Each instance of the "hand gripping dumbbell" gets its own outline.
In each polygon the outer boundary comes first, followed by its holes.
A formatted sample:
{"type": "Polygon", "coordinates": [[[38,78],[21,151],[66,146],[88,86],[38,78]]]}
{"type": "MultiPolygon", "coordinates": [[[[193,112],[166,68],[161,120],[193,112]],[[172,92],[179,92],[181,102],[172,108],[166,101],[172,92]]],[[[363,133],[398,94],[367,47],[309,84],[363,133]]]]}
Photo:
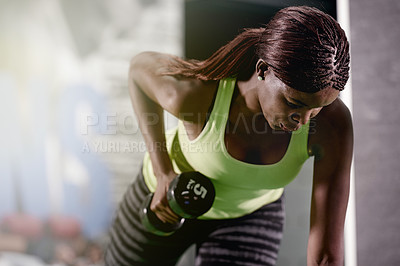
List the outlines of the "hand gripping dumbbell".
{"type": "Polygon", "coordinates": [[[185,172],[178,175],[174,179],[170,184],[167,194],[167,198],[169,206],[181,219],[175,223],[165,223],[158,218],[154,212],[149,208],[153,197],[153,193],[149,194],[143,202],[141,210],[141,221],[145,228],[150,232],[157,235],[164,236],[170,235],[182,226],[186,218],[187,219],[193,219],[207,212],[212,206],[215,196],[215,190],[211,181],[201,173],[193,171],[194,172],[185,172]]]}

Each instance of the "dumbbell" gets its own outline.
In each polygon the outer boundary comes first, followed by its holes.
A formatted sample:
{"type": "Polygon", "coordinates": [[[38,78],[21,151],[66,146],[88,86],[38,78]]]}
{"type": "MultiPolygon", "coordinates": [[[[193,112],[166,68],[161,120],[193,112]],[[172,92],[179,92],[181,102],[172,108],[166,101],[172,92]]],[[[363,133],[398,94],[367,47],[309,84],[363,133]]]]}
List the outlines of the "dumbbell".
{"type": "Polygon", "coordinates": [[[144,201],[141,208],[141,221],[147,231],[160,236],[167,236],[172,234],[182,226],[186,219],[194,219],[208,211],[211,207],[214,201],[215,195],[215,190],[211,181],[204,175],[196,171],[189,172],[184,172],[176,176],[169,186],[167,194],[167,198],[169,206],[177,215],[181,217],[176,223],[165,223],[158,218],[154,212],[149,208],[153,197],[153,193],[149,194],[144,201]]]}

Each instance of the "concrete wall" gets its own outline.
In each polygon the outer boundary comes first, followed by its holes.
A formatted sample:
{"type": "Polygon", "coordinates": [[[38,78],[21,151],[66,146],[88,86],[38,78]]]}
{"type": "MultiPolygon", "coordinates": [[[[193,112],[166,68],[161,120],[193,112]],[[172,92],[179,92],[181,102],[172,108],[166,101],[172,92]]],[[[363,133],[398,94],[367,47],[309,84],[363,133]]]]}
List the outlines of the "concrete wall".
{"type": "Polygon", "coordinates": [[[400,142],[398,137],[400,105],[400,86],[399,82],[400,72],[400,54],[399,50],[400,32],[400,1],[394,0],[375,1],[371,0],[350,0],[350,8],[352,67],[355,138],[356,212],[357,224],[358,265],[362,266],[389,265],[400,265],[400,258],[398,254],[400,247],[400,210],[399,206],[400,184],[400,142]]]}

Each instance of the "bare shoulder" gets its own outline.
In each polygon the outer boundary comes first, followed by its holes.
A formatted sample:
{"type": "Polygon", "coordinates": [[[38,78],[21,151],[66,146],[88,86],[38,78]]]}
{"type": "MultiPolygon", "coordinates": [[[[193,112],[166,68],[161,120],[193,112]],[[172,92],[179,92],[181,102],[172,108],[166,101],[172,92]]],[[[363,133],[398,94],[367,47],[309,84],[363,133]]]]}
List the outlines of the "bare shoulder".
{"type": "Polygon", "coordinates": [[[195,120],[199,115],[207,112],[208,108],[211,103],[217,87],[217,81],[206,81],[190,78],[179,77],[172,75],[168,75],[162,74],[167,71],[169,66],[178,58],[177,56],[163,53],[153,52],[142,52],[134,57],[131,61],[130,66],[130,77],[141,89],[145,93],[154,101],[160,105],[164,109],[180,119],[196,122],[190,120],[195,120]]]}
{"type": "Polygon", "coordinates": [[[322,156],[321,149],[327,150],[327,149],[340,151],[338,149],[353,146],[353,129],[351,113],[345,104],[338,97],[331,105],[324,107],[321,111],[313,120],[310,124],[309,144],[309,148],[317,158],[322,156]]]}
{"type": "Polygon", "coordinates": [[[317,122],[318,120],[320,121],[324,124],[328,124],[333,129],[339,130],[347,128],[351,126],[352,126],[352,120],[350,112],[348,108],[339,97],[333,103],[326,107],[322,109],[320,113],[317,117],[317,122]]]}
{"type": "Polygon", "coordinates": [[[170,54],[150,51],[146,51],[138,54],[133,57],[130,62],[131,69],[143,68],[147,71],[151,71],[151,72],[155,71],[154,66],[166,67],[167,65],[175,60],[176,60],[177,56],[170,54]]]}

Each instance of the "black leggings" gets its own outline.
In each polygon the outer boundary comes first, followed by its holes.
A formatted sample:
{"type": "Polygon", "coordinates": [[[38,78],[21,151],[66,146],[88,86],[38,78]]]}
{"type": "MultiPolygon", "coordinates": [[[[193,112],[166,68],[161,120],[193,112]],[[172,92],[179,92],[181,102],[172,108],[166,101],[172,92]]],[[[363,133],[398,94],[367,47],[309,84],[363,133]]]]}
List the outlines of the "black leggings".
{"type": "Polygon", "coordinates": [[[166,237],[157,236],[146,231],[140,223],[139,214],[139,208],[146,195],[150,193],[144,181],[141,170],[136,180],[129,188],[122,201],[110,233],[111,241],[106,252],[105,259],[106,266],[127,266],[136,265],[159,266],[175,265],[180,257],[189,246],[196,243],[196,258],[195,262],[197,266],[228,265],[275,265],[277,258],[282,234],[285,215],[282,197],[276,201],[267,205],[248,215],[235,219],[213,220],[186,220],[183,226],[175,233],[166,237]]]}

